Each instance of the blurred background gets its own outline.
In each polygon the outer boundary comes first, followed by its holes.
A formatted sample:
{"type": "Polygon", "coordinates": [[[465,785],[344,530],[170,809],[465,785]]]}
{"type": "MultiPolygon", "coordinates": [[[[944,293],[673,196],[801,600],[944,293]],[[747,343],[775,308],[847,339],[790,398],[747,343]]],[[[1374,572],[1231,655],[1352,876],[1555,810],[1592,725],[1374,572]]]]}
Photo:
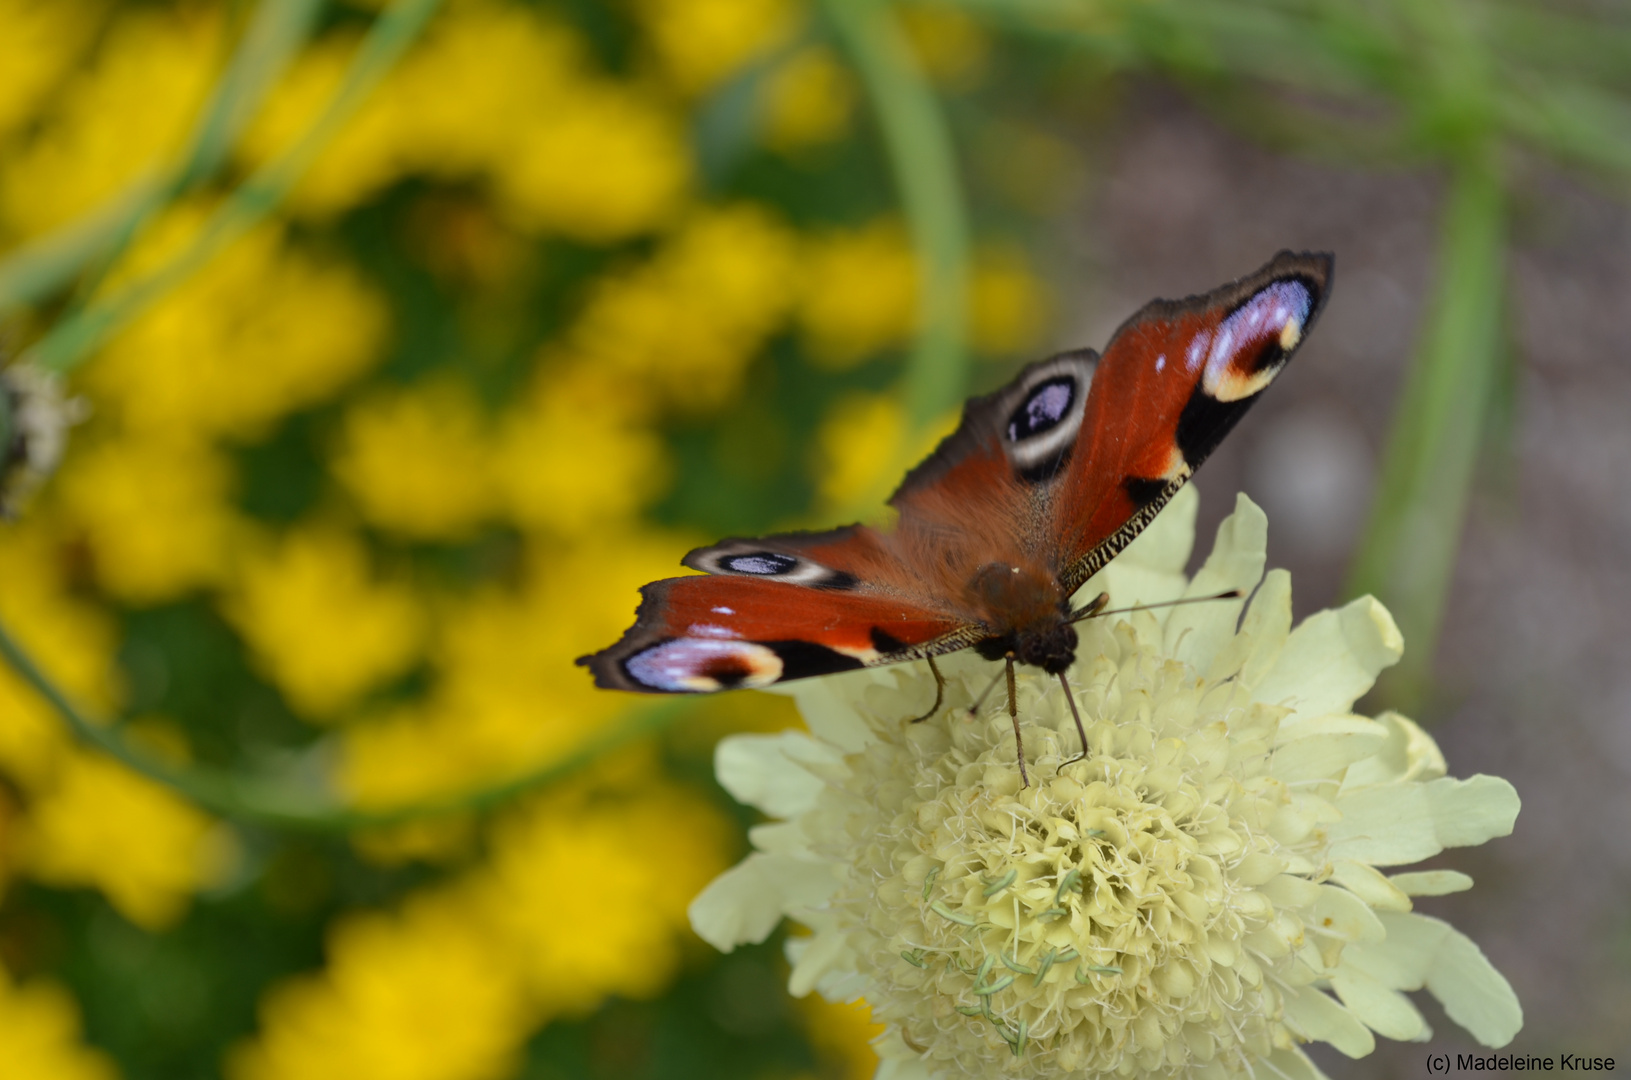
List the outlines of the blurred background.
{"type": "MultiPolygon", "coordinates": [[[[1271,563],[1292,569],[1299,614],[1374,591],[1400,620],[1408,658],[1371,696],[1429,724],[1457,775],[1502,774],[1525,800],[1514,837],[1435,859],[1478,880],[1473,892],[1420,902],[1476,939],[1513,984],[1528,1014],[1514,1053],[1613,1055],[1631,1066],[1631,400],[1631,13],[1607,3],[1122,0],[472,0],[363,2],[0,0],[0,324],[12,362],[65,374],[76,423],[61,467],[0,531],[0,1074],[11,1079],[458,1080],[617,1078],[866,1078],[875,1067],[864,1008],[787,999],[780,939],[718,957],[689,932],[685,904],[744,851],[751,817],[712,783],[711,747],[723,733],[797,724],[784,699],[746,693],[672,706],[594,690],[572,658],[610,643],[631,620],[637,589],[699,542],[869,515],[969,395],[1055,348],[1098,345],[1144,301],[1206,290],[1254,269],[1282,247],[1336,252],[1335,292],[1307,348],[1202,473],[1201,550],[1240,489],[1269,511],[1271,563]]],[[[1333,1078],[1416,1074],[1427,1047],[1385,1043],[1359,1063],[1315,1049],[1333,1078]]],[[[1423,996],[1442,1052],[1475,1049],[1423,996]]]]}

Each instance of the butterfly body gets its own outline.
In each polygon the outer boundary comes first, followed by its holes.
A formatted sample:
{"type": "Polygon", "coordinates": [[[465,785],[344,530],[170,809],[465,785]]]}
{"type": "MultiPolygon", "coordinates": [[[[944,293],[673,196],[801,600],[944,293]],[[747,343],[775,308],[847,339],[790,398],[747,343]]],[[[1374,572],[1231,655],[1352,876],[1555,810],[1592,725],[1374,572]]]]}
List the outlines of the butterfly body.
{"type": "Polygon", "coordinates": [[[1103,355],[1079,349],[1030,365],[1005,387],[967,402],[960,427],[906,477],[889,502],[899,516],[891,531],[856,524],[826,532],[729,539],[687,554],[683,564],[703,574],[648,584],[633,627],[611,647],[581,659],[602,687],[661,693],[723,691],[927,657],[973,646],[984,658],[1029,664],[1063,677],[1078,646],[1070,597],[1146,526],[1223,438],[1304,340],[1329,291],[1330,256],[1283,252],[1254,274],[1200,297],[1150,303],[1116,332],[1103,355]]]}

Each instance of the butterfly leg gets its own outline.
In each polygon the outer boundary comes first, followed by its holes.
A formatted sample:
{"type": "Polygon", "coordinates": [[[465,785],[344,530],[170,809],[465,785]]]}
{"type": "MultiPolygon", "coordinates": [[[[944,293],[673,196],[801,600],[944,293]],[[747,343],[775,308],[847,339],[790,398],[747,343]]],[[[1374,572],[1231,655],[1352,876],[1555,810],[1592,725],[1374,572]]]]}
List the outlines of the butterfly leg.
{"type": "Polygon", "coordinates": [[[1008,695],[1008,707],[1016,740],[1016,750],[1022,781],[1022,788],[1030,786],[1026,769],[1022,738],[1017,713],[1015,667],[1016,655],[1010,651],[1006,657],[1006,676],[1008,695]]]}
{"type": "MultiPolygon", "coordinates": [[[[1087,757],[1088,751],[1088,741],[1074,696],[1065,673],[1061,672],[1058,676],[1070,707],[1075,724],[1081,738],[1082,751],[1076,756],[1061,762],[1058,769],[1087,757]]],[[[1101,594],[1100,600],[1107,599],[1101,594]]]]}
{"type": "Polygon", "coordinates": [[[928,712],[912,719],[909,723],[918,723],[927,720],[938,712],[942,704],[945,685],[945,681],[932,656],[926,656],[925,658],[936,681],[936,696],[933,704],[928,712]]]}
{"type": "Polygon", "coordinates": [[[1002,679],[1001,673],[994,676],[987,686],[969,708],[970,717],[977,716],[984,702],[1002,679]]]}
{"type": "Polygon", "coordinates": [[[1073,623],[1094,617],[1102,612],[1108,605],[1111,596],[1106,592],[1102,592],[1085,607],[1072,613],[1067,622],[1073,623]]]}

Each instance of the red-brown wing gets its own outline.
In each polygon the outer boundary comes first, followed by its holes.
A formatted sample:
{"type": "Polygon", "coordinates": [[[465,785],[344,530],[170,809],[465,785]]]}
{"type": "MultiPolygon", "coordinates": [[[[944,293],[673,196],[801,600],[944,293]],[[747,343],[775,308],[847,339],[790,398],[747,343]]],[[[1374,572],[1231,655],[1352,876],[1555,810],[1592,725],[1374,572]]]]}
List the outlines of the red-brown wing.
{"type": "Polygon", "coordinates": [[[1153,301],[1124,324],[1113,337],[1095,373],[1075,445],[1052,498],[1052,530],[1060,542],[1061,583],[1071,593],[1129,543],[1198,468],[1285,365],[1312,327],[1328,292],[1332,270],[1331,255],[1282,252],[1256,273],[1206,294],[1181,301],[1153,301]]]}
{"type": "Polygon", "coordinates": [[[972,642],[967,626],[951,616],[911,606],[886,596],[810,587],[752,577],[701,575],[663,580],[645,586],[634,626],[613,646],[578,661],[591,669],[600,687],[656,693],[704,692],[750,687],[895,662],[963,647],[972,642]]]}
{"type": "Polygon", "coordinates": [[[634,626],[613,646],[581,659],[601,687],[658,693],[704,692],[751,687],[933,655],[964,647],[981,635],[966,621],[912,594],[910,573],[902,570],[884,538],[865,526],[852,526],[834,531],[727,540],[689,553],[684,562],[706,575],[668,579],[645,586],[634,626]]]}

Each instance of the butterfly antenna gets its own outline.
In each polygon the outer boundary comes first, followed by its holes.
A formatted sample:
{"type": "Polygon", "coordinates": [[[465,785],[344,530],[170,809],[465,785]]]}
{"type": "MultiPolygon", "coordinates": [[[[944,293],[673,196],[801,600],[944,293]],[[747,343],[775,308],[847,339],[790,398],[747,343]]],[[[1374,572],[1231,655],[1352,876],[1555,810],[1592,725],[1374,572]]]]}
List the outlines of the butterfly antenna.
{"type": "Polygon", "coordinates": [[[1135,605],[1120,609],[1108,610],[1103,609],[1108,600],[1108,594],[1102,593],[1087,607],[1073,614],[1068,622],[1073,623],[1094,617],[1116,615],[1151,609],[1240,598],[1243,594],[1237,588],[1214,595],[1202,597],[1193,597],[1155,603],[1135,605]]]}
{"type": "Polygon", "coordinates": [[[1088,755],[1088,741],[1083,723],[1071,688],[1065,673],[1061,671],[1058,676],[1080,737],[1082,749],[1078,755],[1060,763],[1059,769],[1083,759],[1088,755]]]}
{"type": "Polygon", "coordinates": [[[1009,652],[1006,657],[1006,678],[1008,694],[1008,708],[1016,740],[1016,751],[1023,789],[1029,786],[1028,775],[1026,769],[1022,738],[1017,713],[1017,704],[1015,670],[1015,653],[1009,652]]]}
{"type": "Polygon", "coordinates": [[[945,681],[932,656],[924,656],[936,681],[936,695],[933,704],[928,712],[909,721],[911,723],[919,723],[927,720],[936,714],[942,705],[945,685],[945,681]]]}

